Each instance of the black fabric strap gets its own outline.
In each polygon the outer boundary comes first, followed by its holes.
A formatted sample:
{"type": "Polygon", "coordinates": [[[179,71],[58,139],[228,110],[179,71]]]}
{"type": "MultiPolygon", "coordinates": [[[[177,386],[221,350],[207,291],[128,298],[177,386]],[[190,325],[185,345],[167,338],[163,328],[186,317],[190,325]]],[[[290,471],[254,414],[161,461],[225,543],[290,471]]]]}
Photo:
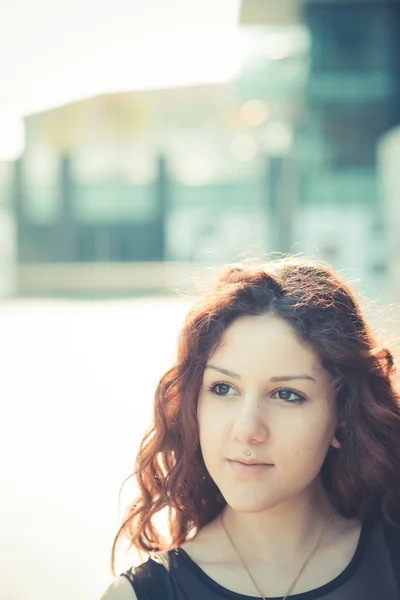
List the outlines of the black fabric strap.
{"type": "Polygon", "coordinates": [[[172,582],[166,567],[167,563],[164,557],[160,560],[158,556],[154,556],[138,567],[133,567],[121,574],[129,580],[134,590],[138,600],[176,600],[176,597],[172,582]]]}
{"type": "MultiPolygon", "coordinates": [[[[383,524],[383,528],[391,560],[393,567],[399,590],[399,599],[400,597],[400,528],[391,525],[385,521],[383,524]]],[[[396,519],[397,523],[399,521],[396,519]]]]}

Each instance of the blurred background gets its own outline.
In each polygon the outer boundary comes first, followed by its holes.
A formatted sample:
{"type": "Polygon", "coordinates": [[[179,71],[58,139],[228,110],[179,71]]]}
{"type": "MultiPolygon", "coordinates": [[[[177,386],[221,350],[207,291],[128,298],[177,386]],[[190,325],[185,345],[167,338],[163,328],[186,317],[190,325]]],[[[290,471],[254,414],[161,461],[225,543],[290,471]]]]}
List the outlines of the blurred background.
{"type": "MultiPolygon", "coordinates": [[[[45,0],[16,0],[0,9],[0,347],[3,417],[0,426],[3,490],[0,502],[0,591],[8,600],[98,598],[112,579],[108,554],[123,511],[134,490],[127,490],[125,500],[118,507],[118,488],[132,468],[137,444],[149,420],[152,397],[157,380],[173,358],[176,336],[192,297],[187,295],[198,280],[207,280],[213,268],[242,256],[291,252],[321,258],[340,270],[364,295],[374,328],[386,338],[400,333],[398,306],[400,301],[400,4],[398,0],[204,0],[200,3],[183,1],[71,0],[63,5],[45,0]]],[[[133,555],[120,550],[117,571],[132,565],[133,555]]]]}

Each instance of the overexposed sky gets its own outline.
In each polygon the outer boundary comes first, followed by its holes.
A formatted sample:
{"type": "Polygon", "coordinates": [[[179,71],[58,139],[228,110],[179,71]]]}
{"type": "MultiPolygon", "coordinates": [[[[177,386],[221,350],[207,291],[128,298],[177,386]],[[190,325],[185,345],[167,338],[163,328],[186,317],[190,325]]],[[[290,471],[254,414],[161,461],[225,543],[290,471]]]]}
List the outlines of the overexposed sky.
{"type": "Polygon", "coordinates": [[[0,160],[11,156],[21,142],[19,124],[22,115],[44,110],[76,99],[100,93],[125,90],[222,81],[231,78],[237,71],[243,59],[244,51],[238,29],[239,0],[97,0],[69,0],[65,2],[50,0],[13,0],[0,7],[0,160]]]}

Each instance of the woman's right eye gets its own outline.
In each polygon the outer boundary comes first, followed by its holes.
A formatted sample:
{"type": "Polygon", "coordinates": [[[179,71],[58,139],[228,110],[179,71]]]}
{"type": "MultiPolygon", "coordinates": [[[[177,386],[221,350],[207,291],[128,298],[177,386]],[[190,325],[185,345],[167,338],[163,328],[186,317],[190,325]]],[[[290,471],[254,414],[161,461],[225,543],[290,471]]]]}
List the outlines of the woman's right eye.
{"type": "Polygon", "coordinates": [[[230,384],[223,382],[216,382],[209,387],[209,391],[219,396],[225,396],[232,395],[232,393],[229,393],[231,389],[236,394],[236,390],[230,384]]]}

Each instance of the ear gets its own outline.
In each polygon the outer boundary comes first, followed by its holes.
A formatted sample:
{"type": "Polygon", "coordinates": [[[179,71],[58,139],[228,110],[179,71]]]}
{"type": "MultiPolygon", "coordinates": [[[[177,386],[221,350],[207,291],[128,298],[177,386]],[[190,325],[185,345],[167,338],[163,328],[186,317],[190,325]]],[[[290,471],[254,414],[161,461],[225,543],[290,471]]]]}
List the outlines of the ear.
{"type": "Polygon", "coordinates": [[[343,424],[341,424],[336,428],[334,436],[331,442],[331,446],[337,449],[340,449],[345,438],[345,432],[343,424]]]}

